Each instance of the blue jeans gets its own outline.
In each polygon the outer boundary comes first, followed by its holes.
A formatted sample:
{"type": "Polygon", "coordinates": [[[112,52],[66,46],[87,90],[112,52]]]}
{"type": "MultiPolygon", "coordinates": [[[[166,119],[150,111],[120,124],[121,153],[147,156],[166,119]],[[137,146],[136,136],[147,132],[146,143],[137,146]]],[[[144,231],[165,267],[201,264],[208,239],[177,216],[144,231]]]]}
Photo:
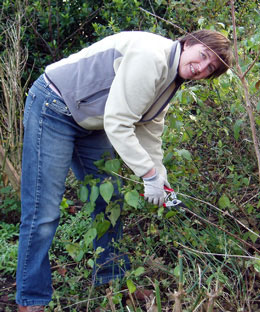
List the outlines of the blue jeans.
{"type": "MultiPolygon", "coordinates": [[[[17,275],[17,292],[16,299],[17,303],[24,306],[37,305],[46,305],[50,302],[52,295],[51,272],[48,253],[59,222],[60,214],[59,208],[65,188],[65,181],[70,167],[74,171],[76,178],[83,181],[85,176],[90,174],[101,181],[108,176],[100,171],[93,163],[102,158],[104,153],[109,153],[113,157],[114,153],[113,148],[106,135],[104,130],[98,130],[92,131],[84,129],[75,123],[65,103],[48,85],[41,75],[33,85],[29,92],[26,102],[24,116],[24,134],[21,191],[22,208],[19,243],[17,275]]],[[[121,268],[115,259],[116,250],[111,243],[120,239],[122,234],[120,219],[117,224],[109,229],[100,239],[94,241],[94,249],[101,245],[105,250],[100,255],[97,261],[96,268],[93,273],[94,284],[101,284],[122,276],[130,267],[128,258],[124,255],[117,257],[124,260],[125,266],[121,268]]],[[[100,196],[96,202],[96,207],[92,217],[101,212],[105,213],[106,203],[100,196]]],[[[119,194],[115,194],[115,198],[120,198],[119,194]]]]}

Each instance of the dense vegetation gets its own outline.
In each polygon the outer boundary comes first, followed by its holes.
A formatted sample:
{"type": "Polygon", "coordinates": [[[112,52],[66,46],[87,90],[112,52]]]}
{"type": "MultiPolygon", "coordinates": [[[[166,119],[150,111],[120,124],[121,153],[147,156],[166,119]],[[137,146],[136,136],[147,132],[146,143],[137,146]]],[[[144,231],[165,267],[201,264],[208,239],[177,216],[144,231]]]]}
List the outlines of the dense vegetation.
{"type": "Polygon", "coordinates": [[[139,195],[142,191],[140,180],[131,173],[120,160],[101,160],[97,165],[102,170],[113,171],[125,178],[121,191],[124,196],[123,220],[125,236],[119,247],[131,257],[132,269],[123,281],[114,283],[108,288],[93,289],[91,282],[91,268],[99,252],[92,249],[92,240],[97,235],[101,235],[118,217],[118,206],[111,200],[113,185],[110,180],[105,181],[97,188],[95,180],[88,176],[80,185],[70,173],[67,182],[67,190],[61,205],[61,222],[50,253],[52,264],[54,297],[47,311],[94,311],[96,307],[103,311],[260,311],[260,242],[259,235],[260,213],[259,165],[257,157],[260,121],[260,79],[259,75],[260,7],[258,0],[239,0],[234,3],[235,23],[232,19],[231,1],[207,0],[139,0],[74,0],[22,1],[1,0],[0,17],[0,110],[0,267],[0,311],[15,311],[14,297],[15,291],[14,280],[16,264],[20,209],[19,195],[19,181],[23,130],[21,124],[24,99],[31,83],[43,71],[45,66],[106,36],[124,30],[144,30],[175,38],[188,32],[202,28],[215,29],[222,32],[235,43],[234,50],[239,62],[222,77],[211,81],[204,81],[200,84],[191,82],[182,87],[172,101],[163,134],[164,162],[169,174],[169,181],[188,208],[167,210],[145,203],[139,195]],[[102,216],[92,225],[89,217],[99,193],[107,202],[108,223],[102,216]],[[154,291],[142,301],[136,290],[143,287],[154,291]],[[246,77],[239,75],[240,68],[246,77]]]}

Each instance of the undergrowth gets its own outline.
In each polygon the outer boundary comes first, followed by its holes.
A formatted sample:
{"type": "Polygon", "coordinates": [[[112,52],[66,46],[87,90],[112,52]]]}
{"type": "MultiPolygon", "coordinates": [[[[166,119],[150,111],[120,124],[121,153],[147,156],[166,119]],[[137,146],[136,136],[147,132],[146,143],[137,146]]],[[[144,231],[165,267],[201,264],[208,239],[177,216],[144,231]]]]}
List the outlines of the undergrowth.
{"type": "MultiPolygon", "coordinates": [[[[124,236],[119,245],[120,250],[129,255],[132,267],[122,281],[115,281],[110,285],[94,288],[91,281],[92,268],[98,253],[94,253],[88,234],[94,232],[90,216],[98,192],[107,200],[110,212],[115,208],[111,200],[111,184],[109,180],[102,183],[102,191],[91,177],[87,177],[83,184],[79,185],[71,173],[67,180],[67,190],[61,205],[61,221],[50,252],[52,266],[54,297],[46,311],[202,311],[255,311],[260,311],[259,291],[260,287],[259,190],[250,137],[243,127],[236,129],[234,125],[239,110],[243,111],[241,107],[232,112],[228,109],[220,109],[221,102],[213,83],[206,91],[193,85],[189,85],[178,93],[177,98],[172,104],[166,124],[163,138],[165,154],[164,162],[169,174],[169,181],[187,208],[158,208],[145,202],[139,194],[142,190],[142,185],[134,183],[140,180],[129,172],[118,159],[111,161],[100,161],[97,165],[106,170],[114,171],[131,180],[125,180],[121,191],[125,199],[122,215],[124,223],[124,236]],[[150,290],[149,295],[141,297],[138,291],[143,289],[150,290]]],[[[1,236],[0,252],[1,256],[0,270],[2,276],[14,276],[16,267],[18,224],[16,220],[14,225],[12,215],[1,212],[5,216],[0,228],[1,236]]],[[[5,207],[8,196],[9,189],[5,189],[4,199],[1,199],[1,208],[5,207]]],[[[110,214],[110,223],[116,222],[110,214]]]]}

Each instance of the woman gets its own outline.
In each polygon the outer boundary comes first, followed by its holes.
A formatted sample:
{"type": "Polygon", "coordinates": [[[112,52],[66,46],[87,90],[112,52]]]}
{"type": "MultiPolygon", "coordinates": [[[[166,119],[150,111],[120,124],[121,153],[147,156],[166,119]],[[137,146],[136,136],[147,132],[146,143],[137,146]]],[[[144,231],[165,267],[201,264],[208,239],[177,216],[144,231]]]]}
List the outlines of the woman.
{"type": "MultiPolygon", "coordinates": [[[[102,181],[107,175],[100,173],[94,164],[105,152],[109,152],[113,158],[114,149],[136,175],[143,178],[145,199],[152,203],[161,206],[164,200],[164,186],[169,186],[166,170],[162,163],[161,136],[169,102],[184,81],[215,77],[223,74],[231,63],[232,55],[230,41],[216,31],[201,30],[174,41],[148,32],[124,32],[110,36],[68,57],[48,66],[44,74],[40,76],[29,91],[24,114],[24,124],[25,130],[23,152],[22,177],[22,210],[18,258],[17,279],[17,301],[20,311],[44,311],[44,306],[48,304],[52,295],[51,276],[48,252],[59,221],[59,205],[63,196],[65,180],[69,169],[72,168],[77,178],[84,181],[84,175],[91,174],[102,181]]],[[[110,227],[109,231],[93,244],[96,249],[99,245],[105,249],[99,256],[97,263],[102,268],[93,272],[93,280],[95,284],[107,283],[111,279],[120,278],[129,267],[128,257],[122,256],[125,266],[121,267],[113,259],[114,250],[111,242],[121,237],[120,220],[115,227],[110,227]]],[[[96,202],[93,218],[101,212],[105,212],[106,204],[100,196],[96,202]]]]}

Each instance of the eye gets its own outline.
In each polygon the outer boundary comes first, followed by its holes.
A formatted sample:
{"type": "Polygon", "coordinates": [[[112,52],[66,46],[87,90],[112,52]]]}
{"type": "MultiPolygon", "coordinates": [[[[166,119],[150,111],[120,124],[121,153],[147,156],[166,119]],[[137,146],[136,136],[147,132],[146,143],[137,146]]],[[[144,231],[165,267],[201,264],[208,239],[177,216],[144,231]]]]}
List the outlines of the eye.
{"type": "Polygon", "coordinates": [[[201,51],[200,53],[202,58],[204,59],[208,58],[207,57],[205,53],[201,51]]]}
{"type": "Polygon", "coordinates": [[[208,69],[209,73],[213,73],[215,71],[215,67],[214,66],[210,64],[208,67],[208,69]]]}

